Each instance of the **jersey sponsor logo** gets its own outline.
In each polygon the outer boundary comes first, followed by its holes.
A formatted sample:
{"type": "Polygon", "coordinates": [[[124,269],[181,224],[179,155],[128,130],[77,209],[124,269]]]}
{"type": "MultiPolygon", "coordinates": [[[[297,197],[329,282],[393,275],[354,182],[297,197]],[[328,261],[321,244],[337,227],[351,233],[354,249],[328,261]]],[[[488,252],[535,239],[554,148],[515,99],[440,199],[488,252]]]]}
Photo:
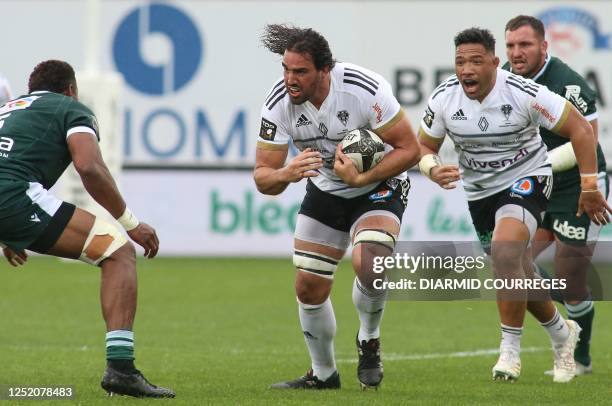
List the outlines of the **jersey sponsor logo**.
{"type": "Polygon", "coordinates": [[[337,112],[337,117],[344,126],[346,126],[348,122],[349,116],[349,115],[348,111],[344,110],[342,110],[337,112]]]}
{"type": "Polygon", "coordinates": [[[313,123],[303,114],[301,114],[297,121],[296,126],[296,128],[307,125],[311,125],[313,123]]]}
{"type": "Polygon", "coordinates": [[[382,122],[382,115],[383,113],[381,108],[378,103],[375,103],[372,107],[376,115],[376,122],[377,124],[382,122]]]}
{"type": "Polygon", "coordinates": [[[262,120],[260,130],[260,137],[263,139],[270,141],[274,140],[277,128],[276,124],[275,124],[268,120],[264,118],[262,118],[262,120]]]}
{"type": "Polygon", "coordinates": [[[511,165],[528,155],[528,151],[526,148],[522,148],[517,155],[512,158],[494,161],[480,161],[473,158],[467,158],[466,161],[467,166],[476,169],[487,169],[485,168],[498,169],[503,168],[509,165],[511,165]]]}
{"type": "Polygon", "coordinates": [[[531,106],[534,110],[535,110],[543,117],[550,122],[553,123],[556,121],[556,117],[555,117],[543,106],[536,102],[533,102],[531,106]]]}
{"type": "Polygon", "coordinates": [[[41,98],[41,96],[27,96],[22,98],[8,102],[0,108],[0,114],[8,113],[13,111],[26,109],[31,106],[34,101],[41,98]]]}
{"type": "Polygon", "coordinates": [[[569,85],[565,87],[566,91],[564,97],[572,103],[582,114],[586,113],[588,106],[585,100],[581,97],[580,93],[581,91],[581,87],[577,85],[569,85]]]}
{"type": "Polygon", "coordinates": [[[462,109],[459,109],[458,111],[454,113],[451,117],[451,120],[467,120],[467,118],[464,113],[462,109]]]}
{"type": "Polygon", "coordinates": [[[478,125],[482,132],[485,132],[488,128],[489,124],[487,119],[485,117],[481,117],[479,120],[478,125]]]}
{"type": "Polygon", "coordinates": [[[577,227],[569,225],[567,220],[562,223],[556,218],[553,223],[553,229],[561,235],[569,239],[584,240],[586,236],[586,231],[585,227],[577,227]]]}
{"type": "Polygon", "coordinates": [[[203,49],[202,39],[195,22],[182,10],[174,5],[153,3],[140,6],[134,9],[120,22],[113,39],[112,49],[114,62],[118,69],[132,88],[142,93],[152,95],[161,95],[177,92],[190,82],[198,70],[202,59],[203,49]],[[170,55],[168,59],[163,61],[151,61],[144,57],[150,50],[147,41],[155,36],[163,36],[170,45],[170,55]]]}
{"type": "Polygon", "coordinates": [[[425,110],[425,111],[423,119],[424,123],[431,129],[435,115],[429,105],[428,105],[425,110]]]}
{"type": "Polygon", "coordinates": [[[512,186],[510,190],[512,192],[522,196],[527,196],[533,193],[534,187],[534,181],[530,178],[524,178],[515,182],[512,186]]]}
{"type": "Polygon", "coordinates": [[[510,115],[513,109],[511,105],[509,104],[505,104],[500,107],[501,112],[503,113],[506,121],[509,120],[510,115]]]}
{"type": "Polygon", "coordinates": [[[12,150],[14,144],[14,140],[8,137],[0,137],[0,150],[6,151],[9,152],[12,150]]]}
{"type": "Polygon", "coordinates": [[[382,190],[384,191],[379,191],[368,196],[369,200],[371,200],[376,202],[377,201],[385,200],[392,196],[393,192],[390,190],[382,190]]]}
{"type": "Polygon", "coordinates": [[[328,130],[328,129],[322,121],[319,125],[319,130],[322,134],[323,136],[327,136],[328,130]]]}

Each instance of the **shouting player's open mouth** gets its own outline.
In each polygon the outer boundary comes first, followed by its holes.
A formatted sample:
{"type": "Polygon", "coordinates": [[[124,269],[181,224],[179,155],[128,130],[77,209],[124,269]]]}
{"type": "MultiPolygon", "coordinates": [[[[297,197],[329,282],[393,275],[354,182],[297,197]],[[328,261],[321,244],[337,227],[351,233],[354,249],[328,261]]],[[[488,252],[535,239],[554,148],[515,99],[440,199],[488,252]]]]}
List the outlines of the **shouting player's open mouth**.
{"type": "Polygon", "coordinates": [[[300,96],[301,95],[301,91],[300,87],[296,86],[287,86],[287,89],[291,97],[296,98],[300,96]]]}
{"type": "Polygon", "coordinates": [[[475,95],[478,90],[478,81],[470,78],[471,79],[463,79],[462,81],[462,85],[464,90],[468,96],[470,96],[475,95]]]}

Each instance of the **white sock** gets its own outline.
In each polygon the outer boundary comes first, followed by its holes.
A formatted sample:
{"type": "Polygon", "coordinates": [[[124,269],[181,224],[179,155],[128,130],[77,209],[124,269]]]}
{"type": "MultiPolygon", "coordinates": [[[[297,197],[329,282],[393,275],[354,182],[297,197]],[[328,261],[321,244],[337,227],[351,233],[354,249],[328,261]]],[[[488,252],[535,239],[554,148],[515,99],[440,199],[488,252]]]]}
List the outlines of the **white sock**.
{"type": "Polygon", "coordinates": [[[326,301],[318,305],[312,305],[301,303],[298,299],[299,309],[299,317],[306,344],[309,351],[312,363],[312,367],[314,375],[321,380],[325,380],[336,371],[333,341],[336,331],[336,321],[331,301],[328,297],[326,301]]]}
{"type": "Polygon", "coordinates": [[[352,298],[360,319],[360,326],[358,336],[360,344],[363,340],[368,341],[371,339],[380,337],[380,326],[387,296],[387,291],[372,290],[364,288],[359,282],[357,276],[354,281],[352,293],[352,298]]]}
{"type": "Polygon", "coordinates": [[[560,314],[556,308],[555,313],[552,319],[549,321],[541,324],[547,331],[549,334],[554,347],[559,347],[565,343],[569,336],[569,329],[564,319],[560,314]]]}
{"type": "Polygon", "coordinates": [[[510,348],[520,354],[520,342],[522,334],[523,327],[512,327],[501,324],[502,339],[501,340],[500,348],[510,348]]]}

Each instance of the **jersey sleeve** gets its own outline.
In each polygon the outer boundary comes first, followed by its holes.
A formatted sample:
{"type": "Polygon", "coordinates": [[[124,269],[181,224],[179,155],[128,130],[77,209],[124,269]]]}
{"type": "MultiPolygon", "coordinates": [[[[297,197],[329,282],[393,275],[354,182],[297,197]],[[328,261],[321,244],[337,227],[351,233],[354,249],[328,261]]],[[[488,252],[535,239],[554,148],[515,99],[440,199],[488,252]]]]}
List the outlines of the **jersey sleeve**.
{"type": "Polygon", "coordinates": [[[393,93],[391,85],[384,78],[380,77],[376,79],[380,83],[369,106],[369,124],[372,129],[378,131],[383,131],[392,126],[403,116],[403,111],[399,103],[393,93]]]}
{"type": "Polygon", "coordinates": [[[257,141],[257,148],[271,150],[287,150],[291,136],[287,130],[281,108],[270,109],[265,105],[263,105],[261,113],[261,119],[260,128],[257,141]]]}
{"type": "Polygon", "coordinates": [[[96,118],[93,112],[88,107],[75,100],[68,105],[65,116],[65,122],[64,122],[66,133],[66,137],[68,137],[72,134],[78,132],[86,132],[95,136],[99,142],[100,138],[99,133],[99,126],[96,118]]]}
{"type": "Polygon", "coordinates": [[[538,90],[534,97],[528,96],[526,98],[527,103],[529,103],[529,114],[533,122],[549,130],[551,130],[558,125],[561,125],[566,118],[569,112],[569,106],[564,98],[557,94],[551,91],[546,86],[538,86],[538,90]]]}
{"type": "Polygon", "coordinates": [[[446,134],[446,124],[444,120],[441,100],[444,95],[437,95],[434,93],[429,99],[420,123],[419,134],[420,137],[425,137],[430,139],[438,144],[442,142],[446,134]]]}

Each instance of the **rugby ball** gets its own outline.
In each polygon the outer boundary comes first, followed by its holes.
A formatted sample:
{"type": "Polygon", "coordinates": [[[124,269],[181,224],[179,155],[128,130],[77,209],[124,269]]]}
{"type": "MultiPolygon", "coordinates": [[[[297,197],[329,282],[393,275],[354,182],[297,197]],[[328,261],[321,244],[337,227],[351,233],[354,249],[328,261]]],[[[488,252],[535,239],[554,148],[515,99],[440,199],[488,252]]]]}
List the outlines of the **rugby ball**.
{"type": "Polygon", "coordinates": [[[385,154],[384,142],[373,132],[365,128],[361,128],[350,131],[342,140],[342,152],[350,158],[360,173],[368,170],[377,165],[383,158],[385,154]]]}

